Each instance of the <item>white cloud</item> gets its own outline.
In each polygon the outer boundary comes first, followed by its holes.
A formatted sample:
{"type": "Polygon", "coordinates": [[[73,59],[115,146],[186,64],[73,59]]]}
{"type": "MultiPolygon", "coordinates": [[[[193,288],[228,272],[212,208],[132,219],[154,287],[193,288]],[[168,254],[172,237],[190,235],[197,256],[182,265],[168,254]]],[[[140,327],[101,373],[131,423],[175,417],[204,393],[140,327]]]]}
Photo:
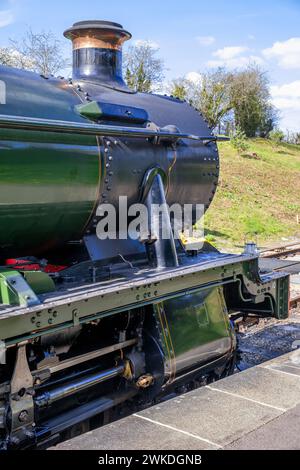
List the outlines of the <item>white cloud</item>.
{"type": "Polygon", "coordinates": [[[202,79],[202,75],[197,72],[192,71],[188,73],[187,73],[185,77],[188,80],[197,85],[197,84],[201,83],[202,79]]]}
{"type": "Polygon", "coordinates": [[[230,46],[219,49],[212,53],[215,59],[213,59],[207,62],[207,66],[215,68],[219,67],[236,68],[245,67],[251,63],[255,63],[259,65],[263,65],[264,61],[261,57],[256,55],[250,54],[251,50],[247,47],[243,46],[230,46]]]}
{"type": "Polygon", "coordinates": [[[134,41],[134,45],[138,47],[143,46],[149,45],[151,48],[156,49],[156,50],[160,48],[160,46],[157,42],[148,40],[147,40],[138,39],[134,41]]]}
{"type": "Polygon", "coordinates": [[[225,47],[214,52],[213,55],[215,57],[222,60],[229,60],[234,58],[240,55],[244,52],[248,50],[248,48],[247,47],[239,46],[233,46],[229,47],[225,47]]]}
{"type": "Polygon", "coordinates": [[[271,93],[273,97],[278,98],[300,98],[300,80],[297,80],[290,83],[285,84],[281,85],[277,85],[271,86],[271,93]]]}
{"type": "Polygon", "coordinates": [[[248,55],[250,56],[241,56],[234,58],[226,60],[211,60],[207,62],[207,66],[210,67],[215,68],[222,67],[226,67],[231,69],[244,67],[250,64],[254,63],[258,65],[262,65],[264,62],[262,58],[258,56],[252,55],[248,55]]]}
{"type": "MultiPolygon", "coordinates": [[[[272,101],[273,103],[278,109],[283,110],[291,109],[292,110],[296,110],[300,111],[300,99],[282,98],[274,98],[272,101]]],[[[300,119],[299,117],[299,121],[300,123],[300,119]]]]}
{"type": "Polygon", "coordinates": [[[264,56],[268,59],[275,58],[280,66],[287,69],[300,68],[300,37],[295,37],[281,42],[275,42],[271,48],[264,49],[262,52],[264,56]]]}
{"type": "Polygon", "coordinates": [[[300,131],[300,79],[289,83],[281,85],[277,85],[271,86],[271,90],[272,102],[281,112],[281,126],[284,130],[289,129],[293,131],[300,131]]]}
{"type": "Polygon", "coordinates": [[[197,36],[196,39],[197,43],[203,46],[208,46],[212,45],[215,41],[215,38],[212,36],[197,36]]]}
{"type": "Polygon", "coordinates": [[[0,11],[0,28],[3,27],[4,27],[10,24],[14,21],[14,16],[12,11],[10,10],[4,10],[0,11]]]}

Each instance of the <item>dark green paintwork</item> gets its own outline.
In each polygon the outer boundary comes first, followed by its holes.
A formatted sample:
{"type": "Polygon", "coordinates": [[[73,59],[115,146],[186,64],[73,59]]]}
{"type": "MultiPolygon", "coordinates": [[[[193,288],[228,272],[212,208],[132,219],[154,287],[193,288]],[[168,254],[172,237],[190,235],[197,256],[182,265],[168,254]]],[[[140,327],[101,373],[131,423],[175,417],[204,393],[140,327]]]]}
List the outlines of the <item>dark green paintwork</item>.
{"type": "Polygon", "coordinates": [[[96,120],[100,118],[102,113],[101,109],[99,105],[96,101],[92,101],[92,102],[85,104],[81,104],[76,107],[77,111],[83,116],[88,118],[92,120],[96,120]]]}
{"type": "Polygon", "coordinates": [[[214,358],[217,354],[221,355],[225,354],[230,350],[233,338],[227,310],[222,288],[216,287],[202,290],[192,294],[188,294],[154,305],[154,310],[161,327],[161,338],[164,349],[165,357],[172,362],[172,356],[176,367],[176,373],[183,371],[196,365],[197,363],[208,362],[214,358]]]}
{"type": "Polygon", "coordinates": [[[0,245],[10,250],[10,254],[23,248],[30,251],[38,252],[54,245],[58,242],[80,238],[83,230],[90,216],[97,199],[100,172],[99,151],[95,137],[81,137],[58,134],[45,134],[41,132],[15,131],[0,128],[0,166],[1,170],[0,179],[0,245]]]}
{"type": "Polygon", "coordinates": [[[229,333],[229,321],[225,302],[219,288],[203,290],[198,293],[186,295],[176,299],[169,300],[163,303],[163,306],[169,326],[176,355],[177,356],[181,355],[197,347],[222,338],[228,337],[229,333]]]}
{"type": "Polygon", "coordinates": [[[25,280],[37,296],[38,295],[56,291],[56,286],[53,280],[47,273],[40,271],[24,271],[22,274],[25,280]]]}
{"type": "MultiPolygon", "coordinates": [[[[99,152],[96,137],[81,135],[10,129],[4,127],[0,129],[0,242],[2,255],[7,250],[9,256],[29,254],[33,255],[64,241],[80,238],[94,207],[99,189],[99,152]]],[[[36,74],[7,67],[0,66],[0,78],[6,85],[6,104],[0,105],[0,115],[19,116],[86,123],[86,119],[76,112],[76,107],[81,101],[72,87],[65,81],[52,78],[46,79],[36,74]]]]}

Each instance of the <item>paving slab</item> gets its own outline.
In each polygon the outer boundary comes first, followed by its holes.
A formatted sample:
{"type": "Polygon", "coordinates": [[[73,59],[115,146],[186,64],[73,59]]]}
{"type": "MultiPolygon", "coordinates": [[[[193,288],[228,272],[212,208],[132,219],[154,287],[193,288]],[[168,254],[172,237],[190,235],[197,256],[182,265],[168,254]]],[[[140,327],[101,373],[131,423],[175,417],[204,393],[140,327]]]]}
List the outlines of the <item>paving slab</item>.
{"type": "Polygon", "coordinates": [[[281,415],[260,428],[239,439],[226,447],[226,449],[233,450],[237,449],[242,450],[300,450],[300,444],[299,425],[300,421],[300,405],[281,415]]]}
{"type": "Polygon", "coordinates": [[[186,435],[181,432],[176,431],[169,428],[162,429],[158,428],[156,424],[143,420],[135,416],[131,416],[105,426],[100,433],[94,431],[88,432],[69,441],[67,441],[59,447],[65,450],[74,450],[78,449],[85,450],[134,450],[138,449],[149,450],[171,450],[175,448],[179,450],[212,450],[217,448],[217,447],[189,434],[186,435]]]}
{"type": "Polygon", "coordinates": [[[225,391],[234,395],[256,401],[268,405],[283,409],[282,411],[287,410],[297,405],[300,400],[300,379],[299,375],[284,372],[282,370],[257,366],[253,368],[248,369],[244,372],[214,383],[212,386],[215,390],[225,391]]]}
{"type": "Polygon", "coordinates": [[[219,446],[223,446],[261,426],[265,423],[277,417],[283,411],[274,408],[268,407],[210,389],[207,386],[191,392],[184,395],[184,398],[180,397],[166,402],[161,405],[149,408],[137,414],[159,423],[175,427],[185,432],[189,432],[210,441],[219,446]]]}

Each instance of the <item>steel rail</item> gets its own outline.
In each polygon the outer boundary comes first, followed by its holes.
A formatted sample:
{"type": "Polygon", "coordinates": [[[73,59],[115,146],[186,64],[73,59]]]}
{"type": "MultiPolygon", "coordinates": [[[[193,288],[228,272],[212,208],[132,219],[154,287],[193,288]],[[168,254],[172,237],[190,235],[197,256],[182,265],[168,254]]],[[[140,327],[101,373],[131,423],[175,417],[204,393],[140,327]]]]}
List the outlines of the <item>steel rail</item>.
{"type": "Polygon", "coordinates": [[[277,258],[282,256],[286,256],[290,254],[294,254],[298,252],[300,252],[300,242],[298,241],[299,242],[295,242],[284,245],[280,245],[264,249],[265,250],[260,250],[260,254],[262,258],[273,258],[271,257],[277,258]]]}
{"type": "Polygon", "coordinates": [[[48,132],[71,133],[96,136],[97,135],[121,137],[154,138],[173,140],[186,139],[205,142],[218,141],[226,141],[230,139],[226,137],[210,136],[200,136],[187,133],[175,132],[170,132],[161,128],[151,129],[133,127],[113,126],[100,124],[86,123],[79,123],[71,121],[52,120],[48,119],[4,115],[0,115],[0,128],[20,130],[27,130],[48,132]]]}

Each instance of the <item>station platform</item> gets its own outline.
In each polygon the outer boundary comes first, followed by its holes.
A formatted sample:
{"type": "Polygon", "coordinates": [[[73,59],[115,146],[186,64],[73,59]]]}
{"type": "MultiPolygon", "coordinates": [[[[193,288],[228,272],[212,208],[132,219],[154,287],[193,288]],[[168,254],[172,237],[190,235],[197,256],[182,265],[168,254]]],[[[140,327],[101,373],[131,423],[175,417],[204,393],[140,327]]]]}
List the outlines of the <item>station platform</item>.
{"type": "Polygon", "coordinates": [[[178,450],[259,449],[300,449],[300,348],[291,352],[206,386],[179,396],[100,428],[77,437],[53,447],[52,450],[178,450]]]}

